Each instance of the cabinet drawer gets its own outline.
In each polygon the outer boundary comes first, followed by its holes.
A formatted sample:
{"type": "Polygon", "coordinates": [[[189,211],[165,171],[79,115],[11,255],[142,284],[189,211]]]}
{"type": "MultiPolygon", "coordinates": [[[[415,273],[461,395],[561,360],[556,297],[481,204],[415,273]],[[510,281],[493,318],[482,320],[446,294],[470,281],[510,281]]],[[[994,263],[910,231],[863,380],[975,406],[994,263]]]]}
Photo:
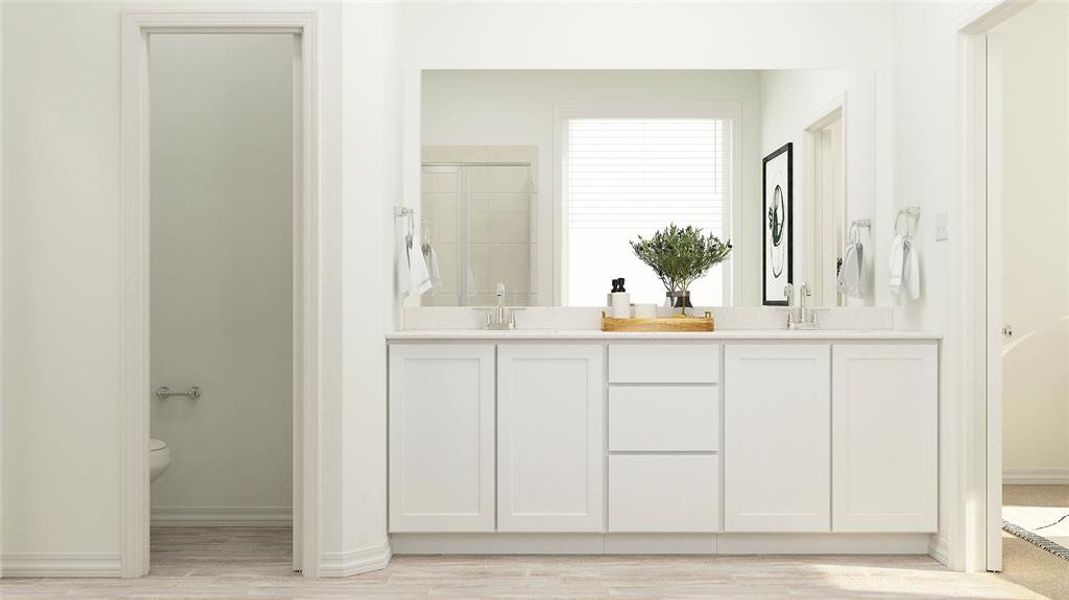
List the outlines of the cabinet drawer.
{"type": "Polygon", "coordinates": [[[704,387],[640,386],[636,387],[612,387],[609,391],[609,451],[716,451],[719,445],[718,387],[704,387]]]}
{"type": "Polygon", "coordinates": [[[719,530],[719,458],[714,455],[614,455],[609,457],[609,532],[714,532],[719,530]]]}
{"type": "Polygon", "coordinates": [[[719,379],[719,345],[713,344],[609,344],[609,383],[716,383],[719,379]]]}

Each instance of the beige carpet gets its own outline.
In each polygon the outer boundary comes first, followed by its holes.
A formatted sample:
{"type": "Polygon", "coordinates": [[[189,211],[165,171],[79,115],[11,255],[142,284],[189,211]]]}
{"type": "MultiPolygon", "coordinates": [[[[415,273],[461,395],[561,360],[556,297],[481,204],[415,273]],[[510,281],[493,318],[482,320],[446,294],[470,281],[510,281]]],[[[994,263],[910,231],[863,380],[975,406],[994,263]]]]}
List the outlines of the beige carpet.
{"type": "MultiPolygon", "coordinates": [[[[1069,600],[1069,562],[1012,535],[1003,533],[1003,578],[1056,600],[1069,600]]],[[[1003,486],[1003,506],[1069,506],[1069,486],[1003,486]]]]}

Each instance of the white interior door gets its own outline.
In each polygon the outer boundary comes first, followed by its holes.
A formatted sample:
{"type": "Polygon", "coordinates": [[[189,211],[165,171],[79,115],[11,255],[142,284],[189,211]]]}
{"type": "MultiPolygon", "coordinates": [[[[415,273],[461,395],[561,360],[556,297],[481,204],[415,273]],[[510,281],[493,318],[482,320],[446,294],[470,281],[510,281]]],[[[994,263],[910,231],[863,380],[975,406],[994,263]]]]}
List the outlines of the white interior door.
{"type": "Polygon", "coordinates": [[[806,258],[809,277],[815,293],[814,303],[818,306],[835,306],[840,304],[836,283],[838,271],[838,261],[841,257],[844,244],[845,222],[844,193],[845,181],[843,109],[840,105],[810,126],[807,132],[809,137],[807,148],[812,155],[806,160],[810,163],[806,173],[811,179],[808,188],[813,200],[806,209],[809,233],[806,237],[809,250],[806,258]]]}

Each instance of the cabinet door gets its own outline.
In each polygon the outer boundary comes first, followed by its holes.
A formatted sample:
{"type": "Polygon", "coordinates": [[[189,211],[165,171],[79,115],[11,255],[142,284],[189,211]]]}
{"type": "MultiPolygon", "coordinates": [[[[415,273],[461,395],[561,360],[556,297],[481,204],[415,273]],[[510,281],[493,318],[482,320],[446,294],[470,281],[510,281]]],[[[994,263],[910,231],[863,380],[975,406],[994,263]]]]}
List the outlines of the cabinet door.
{"type": "Polygon", "coordinates": [[[604,348],[599,345],[501,345],[498,349],[498,532],[590,532],[603,530],[604,478],[604,348]]]}
{"type": "Polygon", "coordinates": [[[389,356],[389,476],[390,530],[396,532],[488,532],[494,529],[494,346],[488,344],[466,345],[391,345],[389,356]]]}
{"type": "Polygon", "coordinates": [[[730,345],[726,348],[724,374],[725,411],[724,422],[724,530],[735,532],[821,532],[830,530],[830,347],[826,345],[785,344],[730,345]]]}
{"type": "Polygon", "coordinates": [[[833,348],[833,403],[832,407],[833,471],[833,530],[847,532],[935,532],[938,524],[938,399],[937,350],[935,344],[842,344],[833,348]]]}

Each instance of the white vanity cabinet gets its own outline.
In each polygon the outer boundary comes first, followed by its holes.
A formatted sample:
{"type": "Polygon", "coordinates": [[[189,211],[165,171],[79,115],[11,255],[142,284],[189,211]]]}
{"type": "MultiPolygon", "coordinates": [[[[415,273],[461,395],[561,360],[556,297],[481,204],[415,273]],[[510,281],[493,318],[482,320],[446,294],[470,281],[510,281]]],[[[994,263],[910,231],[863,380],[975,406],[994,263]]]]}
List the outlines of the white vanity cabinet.
{"type": "Polygon", "coordinates": [[[832,408],[832,482],[833,530],[839,532],[935,532],[938,527],[938,365],[937,349],[934,344],[838,344],[833,347],[832,408]]]}
{"type": "Polygon", "coordinates": [[[389,529],[394,532],[489,532],[494,530],[495,369],[493,344],[429,344],[425,345],[392,345],[389,350],[389,529]]]}
{"type": "Polygon", "coordinates": [[[725,423],[724,454],[724,530],[732,532],[826,532],[831,530],[830,346],[826,344],[730,344],[725,347],[724,381],[725,423]]]}
{"type": "Polygon", "coordinates": [[[498,347],[498,454],[497,487],[498,495],[497,530],[503,532],[599,532],[604,530],[604,347],[599,344],[503,344],[498,347]]]}
{"type": "Polygon", "coordinates": [[[938,343],[935,337],[903,332],[834,335],[820,332],[736,332],[664,337],[591,332],[555,337],[558,333],[464,333],[403,340],[389,344],[389,526],[399,549],[410,552],[777,552],[925,552],[930,534],[938,530],[938,343]]]}

